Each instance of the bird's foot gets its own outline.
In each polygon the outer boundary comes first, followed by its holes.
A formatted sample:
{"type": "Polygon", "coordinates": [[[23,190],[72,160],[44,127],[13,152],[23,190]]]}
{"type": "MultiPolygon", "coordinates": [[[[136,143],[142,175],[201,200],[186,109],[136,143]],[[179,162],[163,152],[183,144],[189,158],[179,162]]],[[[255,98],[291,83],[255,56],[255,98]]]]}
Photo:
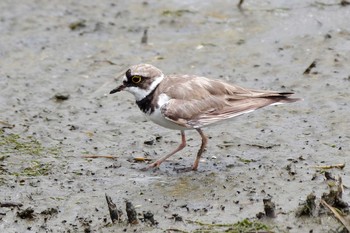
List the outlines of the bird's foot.
{"type": "Polygon", "coordinates": [[[162,162],[163,161],[157,161],[153,163],[148,166],[141,169],[141,171],[146,171],[152,168],[159,168],[159,167],[162,162]]]}

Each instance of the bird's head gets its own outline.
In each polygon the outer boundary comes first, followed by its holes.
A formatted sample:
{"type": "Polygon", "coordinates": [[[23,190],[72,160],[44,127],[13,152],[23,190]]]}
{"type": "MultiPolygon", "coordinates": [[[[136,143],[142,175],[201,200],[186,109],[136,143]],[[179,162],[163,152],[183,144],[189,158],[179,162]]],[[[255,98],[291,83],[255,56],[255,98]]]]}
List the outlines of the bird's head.
{"type": "Polygon", "coordinates": [[[131,93],[135,96],[136,101],[142,100],[144,98],[154,90],[163,79],[164,75],[162,71],[152,65],[146,64],[138,64],[140,65],[135,65],[129,68],[123,76],[123,83],[111,91],[110,90],[110,94],[115,94],[113,93],[119,92],[123,90],[127,91],[131,93]]]}

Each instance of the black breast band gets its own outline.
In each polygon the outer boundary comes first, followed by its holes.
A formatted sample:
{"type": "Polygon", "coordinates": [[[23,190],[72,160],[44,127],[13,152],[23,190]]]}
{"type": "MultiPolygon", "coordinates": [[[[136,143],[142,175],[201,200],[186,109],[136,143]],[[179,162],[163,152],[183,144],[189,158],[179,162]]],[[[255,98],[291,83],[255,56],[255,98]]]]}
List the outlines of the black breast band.
{"type": "Polygon", "coordinates": [[[143,111],[145,113],[149,113],[149,114],[153,113],[155,109],[155,105],[153,103],[154,96],[155,90],[156,90],[158,86],[153,90],[153,91],[146,96],[146,97],[139,101],[136,101],[136,103],[142,112],[143,111]]]}

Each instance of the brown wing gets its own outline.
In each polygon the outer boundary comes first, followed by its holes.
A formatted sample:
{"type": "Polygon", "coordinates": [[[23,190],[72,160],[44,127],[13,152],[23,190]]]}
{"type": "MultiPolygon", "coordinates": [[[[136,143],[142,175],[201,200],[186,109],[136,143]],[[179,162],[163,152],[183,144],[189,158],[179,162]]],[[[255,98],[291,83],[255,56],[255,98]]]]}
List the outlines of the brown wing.
{"type": "Polygon", "coordinates": [[[297,101],[299,99],[292,99],[287,97],[294,93],[282,93],[267,91],[251,90],[228,84],[215,80],[211,80],[206,78],[193,76],[189,76],[186,82],[175,77],[169,77],[169,81],[163,83],[172,84],[167,87],[160,86],[160,90],[171,98],[168,103],[163,106],[161,110],[162,114],[169,120],[184,127],[191,128],[198,128],[246,113],[250,112],[262,107],[277,103],[284,103],[297,101]]]}

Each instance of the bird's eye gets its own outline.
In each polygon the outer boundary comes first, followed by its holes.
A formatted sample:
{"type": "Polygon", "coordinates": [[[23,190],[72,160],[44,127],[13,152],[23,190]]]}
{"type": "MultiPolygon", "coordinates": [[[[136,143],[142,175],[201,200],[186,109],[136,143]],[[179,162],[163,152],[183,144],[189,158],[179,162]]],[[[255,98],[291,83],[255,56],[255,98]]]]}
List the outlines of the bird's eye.
{"type": "Polygon", "coordinates": [[[137,84],[141,82],[142,78],[143,77],[139,76],[136,75],[131,78],[131,79],[133,83],[137,84]]]}

